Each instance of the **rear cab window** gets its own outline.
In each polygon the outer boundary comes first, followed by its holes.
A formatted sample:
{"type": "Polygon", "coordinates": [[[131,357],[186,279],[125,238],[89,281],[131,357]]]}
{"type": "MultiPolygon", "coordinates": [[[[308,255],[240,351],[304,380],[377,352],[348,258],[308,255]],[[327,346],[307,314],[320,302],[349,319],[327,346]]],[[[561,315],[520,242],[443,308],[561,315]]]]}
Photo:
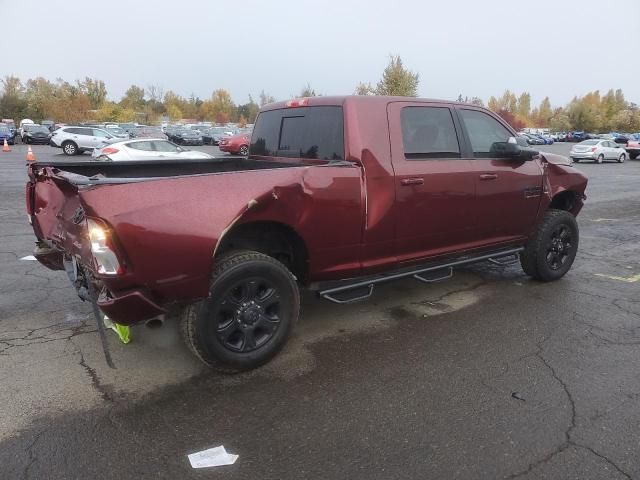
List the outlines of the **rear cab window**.
{"type": "Polygon", "coordinates": [[[259,114],[254,127],[249,154],[259,156],[314,159],[329,160],[344,160],[344,148],[343,110],[341,106],[309,106],[311,107],[287,108],[263,111],[259,114]]]}

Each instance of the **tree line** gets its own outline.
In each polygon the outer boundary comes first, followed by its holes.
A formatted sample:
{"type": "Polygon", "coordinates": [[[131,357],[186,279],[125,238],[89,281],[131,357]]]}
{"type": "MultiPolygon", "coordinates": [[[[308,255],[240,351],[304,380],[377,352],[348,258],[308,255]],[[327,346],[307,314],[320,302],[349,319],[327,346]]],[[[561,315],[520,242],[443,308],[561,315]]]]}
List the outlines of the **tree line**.
{"type": "MultiPolygon", "coordinates": [[[[246,103],[236,104],[226,89],[215,89],[207,100],[192,95],[187,98],[155,85],[145,87],[131,85],[119,101],[108,100],[105,83],[101,80],[88,78],[71,83],[62,79],[53,82],[41,77],[24,81],[14,76],[7,76],[1,81],[0,100],[0,117],[16,119],[29,118],[37,120],[51,119],[62,122],[103,121],[157,123],[162,116],[174,122],[184,119],[222,123],[233,121],[242,124],[253,121],[260,107],[275,101],[274,97],[262,91],[255,100],[250,94],[246,103]]],[[[500,97],[490,96],[486,106],[501,116],[516,129],[527,127],[539,127],[559,131],[581,130],[591,132],[606,132],[613,131],[640,132],[640,110],[635,103],[627,101],[621,89],[611,90],[603,94],[596,90],[583,96],[575,96],[566,106],[552,107],[549,97],[545,97],[538,106],[532,106],[529,92],[517,94],[507,89],[500,97]]],[[[355,87],[355,95],[381,95],[418,96],[419,74],[406,69],[399,55],[391,55],[378,83],[362,82],[355,87]]],[[[306,97],[320,95],[308,84],[295,96],[306,97]]],[[[484,102],[478,97],[464,97],[460,94],[456,100],[483,106],[484,102]]]]}

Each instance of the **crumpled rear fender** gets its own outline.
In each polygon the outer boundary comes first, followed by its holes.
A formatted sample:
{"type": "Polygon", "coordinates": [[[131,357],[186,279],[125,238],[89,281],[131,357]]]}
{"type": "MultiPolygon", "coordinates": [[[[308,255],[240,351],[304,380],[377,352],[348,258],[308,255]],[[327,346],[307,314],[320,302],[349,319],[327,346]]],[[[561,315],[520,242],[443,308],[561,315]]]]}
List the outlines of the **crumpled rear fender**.
{"type": "MultiPolygon", "coordinates": [[[[86,215],[102,218],[114,229],[126,268],[124,275],[103,280],[113,291],[144,287],[150,289],[160,303],[206,297],[216,248],[222,238],[234,225],[261,220],[280,222],[293,228],[311,248],[321,240],[319,232],[326,232],[327,224],[332,218],[338,232],[321,244],[326,247],[339,249],[351,262],[358,259],[352,250],[360,243],[360,173],[357,167],[315,167],[304,166],[223,174],[183,177],[116,185],[103,185],[79,191],[86,215]]],[[[335,255],[326,262],[336,262],[335,255]]]]}

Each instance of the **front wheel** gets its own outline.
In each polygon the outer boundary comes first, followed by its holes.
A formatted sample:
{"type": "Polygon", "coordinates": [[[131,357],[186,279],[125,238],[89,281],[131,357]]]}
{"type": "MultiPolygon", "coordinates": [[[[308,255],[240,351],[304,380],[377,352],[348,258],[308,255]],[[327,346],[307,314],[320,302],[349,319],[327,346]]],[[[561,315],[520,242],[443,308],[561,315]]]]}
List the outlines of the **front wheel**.
{"type": "Polygon", "coordinates": [[[560,279],[568,272],[574,261],[578,249],[579,235],[578,225],[575,218],[570,212],[552,209],[546,212],[541,223],[527,243],[521,255],[521,264],[525,273],[535,279],[546,282],[560,279]]]}
{"type": "Polygon", "coordinates": [[[626,155],[624,153],[619,156],[618,161],[620,163],[624,163],[625,159],[626,161],[626,155]]]}
{"type": "Polygon", "coordinates": [[[604,159],[604,155],[601,154],[597,157],[596,162],[596,163],[601,164],[603,163],[604,159]]]}
{"type": "Polygon", "coordinates": [[[269,361],[283,348],[299,315],[300,305],[299,292],[294,275],[281,263],[269,256],[253,251],[237,251],[225,255],[216,262],[207,298],[186,308],[182,314],[181,329],[186,342],[196,356],[207,365],[228,371],[238,371],[256,368],[269,361]]]}

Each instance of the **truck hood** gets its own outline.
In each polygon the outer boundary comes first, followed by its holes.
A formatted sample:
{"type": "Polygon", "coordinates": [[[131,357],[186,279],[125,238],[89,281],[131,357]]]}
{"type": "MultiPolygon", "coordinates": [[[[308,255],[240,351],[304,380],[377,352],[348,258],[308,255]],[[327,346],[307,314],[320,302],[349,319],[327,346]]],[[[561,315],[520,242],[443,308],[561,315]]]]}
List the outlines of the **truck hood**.
{"type": "Polygon", "coordinates": [[[541,157],[547,162],[551,164],[558,165],[571,166],[574,164],[570,158],[560,155],[548,152],[540,152],[541,157]]]}

